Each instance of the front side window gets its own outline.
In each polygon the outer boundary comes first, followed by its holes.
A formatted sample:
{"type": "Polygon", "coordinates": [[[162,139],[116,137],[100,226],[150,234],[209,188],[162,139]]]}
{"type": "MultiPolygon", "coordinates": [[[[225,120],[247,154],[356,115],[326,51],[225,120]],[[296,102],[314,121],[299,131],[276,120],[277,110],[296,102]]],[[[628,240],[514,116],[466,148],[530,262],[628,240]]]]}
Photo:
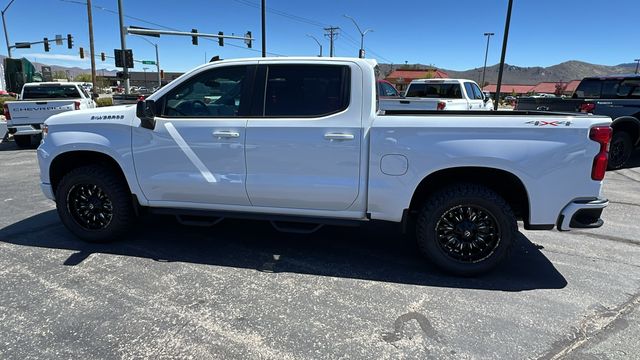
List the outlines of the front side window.
{"type": "Polygon", "coordinates": [[[267,70],[267,78],[264,107],[263,112],[264,116],[296,117],[323,116],[338,112],[347,108],[349,103],[349,67],[332,65],[270,65],[267,70]]]}
{"type": "Polygon", "coordinates": [[[624,79],[619,85],[617,89],[617,98],[636,98],[634,99],[640,98],[640,80],[634,79],[624,79]]]}
{"type": "Polygon", "coordinates": [[[385,82],[381,82],[382,94],[382,96],[395,97],[399,96],[399,95],[395,88],[391,85],[385,82]]]}
{"type": "Polygon", "coordinates": [[[478,85],[471,83],[474,95],[474,98],[480,100],[484,99],[484,96],[478,85]]]}
{"type": "Polygon", "coordinates": [[[581,81],[575,92],[574,97],[579,98],[600,98],[601,91],[602,87],[602,82],[597,79],[585,79],[581,81]]]}
{"type": "Polygon", "coordinates": [[[243,86],[246,82],[247,66],[229,66],[206,71],[179,85],[164,96],[164,104],[162,115],[168,117],[235,117],[240,115],[243,86]]]}

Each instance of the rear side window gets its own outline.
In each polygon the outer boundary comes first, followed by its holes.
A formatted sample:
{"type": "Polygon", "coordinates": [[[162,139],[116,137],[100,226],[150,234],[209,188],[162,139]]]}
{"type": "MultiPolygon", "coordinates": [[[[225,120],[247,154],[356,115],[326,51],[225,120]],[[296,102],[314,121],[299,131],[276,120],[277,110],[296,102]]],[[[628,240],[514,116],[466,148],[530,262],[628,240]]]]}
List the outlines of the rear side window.
{"type": "Polygon", "coordinates": [[[599,79],[585,79],[580,82],[575,92],[574,97],[581,98],[600,98],[602,83],[599,79]]]}
{"type": "Polygon", "coordinates": [[[622,81],[617,89],[617,98],[631,98],[636,99],[640,98],[640,79],[627,79],[622,81]]]}
{"type": "Polygon", "coordinates": [[[36,86],[25,86],[23,90],[22,100],[41,99],[57,99],[80,98],[81,96],[76,86],[70,85],[40,85],[36,86]]]}
{"type": "Polygon", "coordinates": [[[264,116],[285,117],[300,117],[323,116],[342,111],[349,106],[349,86],[350,72],[348,66],[322,65],[269,65],[267,71],[267,80],[265,92],[265,100],[263,112],[264,116]]]}
{"type": "Polygon", "coordinates": [[[462,92],[459,84],[451,83],[415,83],[409,85],[406,96],[409,97],[437,98],[462,99],[462,92]]]}

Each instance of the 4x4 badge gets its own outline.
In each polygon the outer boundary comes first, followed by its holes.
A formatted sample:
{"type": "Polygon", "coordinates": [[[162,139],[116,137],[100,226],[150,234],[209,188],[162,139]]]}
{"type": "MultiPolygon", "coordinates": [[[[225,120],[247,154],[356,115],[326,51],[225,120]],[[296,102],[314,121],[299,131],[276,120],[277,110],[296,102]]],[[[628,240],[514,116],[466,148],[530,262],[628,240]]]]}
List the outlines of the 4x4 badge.
{"type": "Polygon", "coordinates": [[[571,125],[571,121],[543,121],[538,120],[534,121],[529,121],[525,123],[527,124],[531,124],[535,126],[541,126],[539,127],[550,125],[548,126],[553,126],[555,127],[563,125],[565,126],[569,126],[571,125]]]}

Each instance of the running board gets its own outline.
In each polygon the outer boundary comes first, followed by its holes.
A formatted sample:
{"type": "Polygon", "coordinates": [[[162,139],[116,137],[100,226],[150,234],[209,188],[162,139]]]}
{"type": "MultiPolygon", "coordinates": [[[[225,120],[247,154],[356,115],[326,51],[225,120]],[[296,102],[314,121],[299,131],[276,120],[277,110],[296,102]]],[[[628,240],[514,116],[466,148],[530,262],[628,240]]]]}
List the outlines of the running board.
{"type": "Polygon", "coordinates": [[[178,222],[183,225],[192,226],[209,227],[213,226],[217,224],[225,218],[223,217],[211,217],[205,216],[183,215],[179,214],[175,215],[178,222]]]}
{"type": "Polygon", "coordinates": [[[324,226],[324,224],[319,224],[303,222],[297,222],[273,221],[269,221],[276,231],[285,233],[308,234],[314,233],[324,226]]]}

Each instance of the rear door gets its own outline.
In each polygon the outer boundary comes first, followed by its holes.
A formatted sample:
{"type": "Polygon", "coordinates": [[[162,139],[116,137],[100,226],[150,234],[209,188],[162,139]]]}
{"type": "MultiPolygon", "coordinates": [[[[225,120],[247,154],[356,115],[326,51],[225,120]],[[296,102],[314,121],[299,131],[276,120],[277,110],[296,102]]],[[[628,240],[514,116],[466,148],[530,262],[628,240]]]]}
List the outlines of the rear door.
{"type": "Polygon", "coordinates": [[[362,137],[361,123],[362,109],[362,95],[353,89],[361,90],[362,74],[359,67],[350,62],[338,63],[280,64],[276,61],[262,62],[257,75],[262,81],[257,81],[256,92],[263,91],[254,97],[261,99],[262,106],[255,108],[254,116],[248,120],[246,140],[247,190],[252,206],[321,210],[347,210],[359,194],[360,165],[362,137]]]}

